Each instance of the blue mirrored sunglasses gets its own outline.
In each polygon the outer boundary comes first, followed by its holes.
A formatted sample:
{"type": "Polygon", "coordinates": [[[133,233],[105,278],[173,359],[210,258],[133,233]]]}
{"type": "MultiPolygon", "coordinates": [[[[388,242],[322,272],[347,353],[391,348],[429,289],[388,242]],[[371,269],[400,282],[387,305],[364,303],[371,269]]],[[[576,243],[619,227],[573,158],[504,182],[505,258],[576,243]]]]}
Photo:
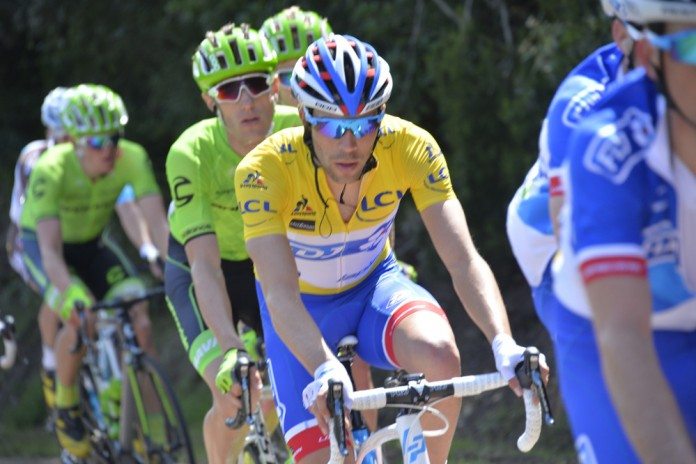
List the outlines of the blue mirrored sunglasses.
{"type": "Polygon", "coordinates": [[[646,35],[649,41],[656,47],[662,50],[669,51],[672,57],[676,60],[689,65],[696,65],[696,29],[689,29],[666,35],[658,35],[649,30],[646,31],[646,35]]]}
{"type": "Polygon", "coordinates": [[[307,108],[304,108],[305,119],[309,124],[313,126],[323,135],[335,139],[341,138],[347,131],[351,131],[356,138],[360,139],[372,133],[379,128],[381,122],[385,114],[384,112],[377,114],[356,118],[317,117],[312,116],[307,108]]]}
{"type": "Polygon", "coordinates": [[[290,81],[291,83],[292,70],[284,70],[282,71],[278,71],[277,74],[281,85],[286,86],[284,87],[289,87],[291,86],[290,81]]]}
{"type": "Polygon", "coordinates": [[[114,134],[98,135],[83,137],[82,139],[83,143],[93,149],[100,150],[106,146],[112,147],[110,146],[116,147],[121,137],[120,133],[114,134]]]}

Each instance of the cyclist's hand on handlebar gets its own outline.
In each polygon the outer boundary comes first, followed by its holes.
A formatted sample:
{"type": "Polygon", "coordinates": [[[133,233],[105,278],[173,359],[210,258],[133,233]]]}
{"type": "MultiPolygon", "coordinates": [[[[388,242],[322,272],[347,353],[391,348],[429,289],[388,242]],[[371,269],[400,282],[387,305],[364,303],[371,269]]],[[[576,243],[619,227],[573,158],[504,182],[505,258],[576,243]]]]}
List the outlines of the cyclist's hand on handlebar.
{"type": "MultiPolygon", "coordinates": [[[[350,408],[353,389],[352,383],[348,374],[345,368],[336,358],[332,358],[319,366],[315,371],[314,376],[314,380],[307,385],[303,391],[303,401],[304,407],[316,416],[321,431],[326,435],[329,430],[329,423],[331,415],[327,404],[328,392],[328,383],[330,379],[342,382],[344,395],[344,403],[347,408],[350,408]]],[[[346,429],[350,427],[349,421],[346,421],[346,429]]]]}
{"type": "MultiPolygon", "coordinates": [[[[242,389],[239,380],[235,381],[237,376],[236,373],[241,360],[243,359],[250,363],[248,354],[243,350],[235,348],[230,348],[224,355],[223,360],[217,372],[215,380],[216,386],[221,393],[226,394],[230,393],[233,397],[238,398],[242,393],[242,389]]],[[[251,362],[252,366],[250,377],[250,390],[254,396],[261,390],[262,386],[261,378],[251,362]]]]}
{"type": "Polygon", "coordinates": [[[161,281],[163,280],[163,262],[158,251],[156,247],[150,243],[144,243],[139,250],[140,257],[148,263],[149,269],[152,275],[157,279],[161,281]]]}
{"type": "Polygon", "coordinates": [[[78,328],[80,324],[80,319],[76,309],[77,306],[87,309],[94,304],[94,300],[89,291],[82,283],[76,282],[72,282],[61,296],[61,301],[59,309],[59,314],[62,320],[78,328]]]}
{"type": "MultiPolygon", "coordinates": [[[[508,382],[510,387],[518,397],[522,396],[522,389],[515,375],[515,368],[523,359],[525,347],[519,346],[510,335],[503,333],[499,333],[494,339],[492,343],[492,347],[495,359],[496,367],[501,374],[508,382]]],[[[543,354],[541,354],[539,363],[542,376],[544,383],[548,382],[549,374],[549,369],[543,354]]]]}

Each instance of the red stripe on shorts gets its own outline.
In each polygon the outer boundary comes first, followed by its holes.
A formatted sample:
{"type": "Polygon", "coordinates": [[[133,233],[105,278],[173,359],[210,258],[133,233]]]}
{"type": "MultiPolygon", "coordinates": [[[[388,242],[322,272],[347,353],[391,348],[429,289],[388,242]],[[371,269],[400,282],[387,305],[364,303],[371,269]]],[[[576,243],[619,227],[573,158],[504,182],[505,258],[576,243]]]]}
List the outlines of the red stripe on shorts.
{"type": "Polygon", "coordinates": [[[430,311],[440,315],[447,321],[447,317],[442,308],[435,304],[429,301],[411,301],[396,309],[392,314],[387,323],[384,336],[384,342],[389,360],[397,366],[401,366],[395,356],[393,341],[393,336],[396,329],[401,322],[409,316],[414,313],[421,310],[430,311]]]}

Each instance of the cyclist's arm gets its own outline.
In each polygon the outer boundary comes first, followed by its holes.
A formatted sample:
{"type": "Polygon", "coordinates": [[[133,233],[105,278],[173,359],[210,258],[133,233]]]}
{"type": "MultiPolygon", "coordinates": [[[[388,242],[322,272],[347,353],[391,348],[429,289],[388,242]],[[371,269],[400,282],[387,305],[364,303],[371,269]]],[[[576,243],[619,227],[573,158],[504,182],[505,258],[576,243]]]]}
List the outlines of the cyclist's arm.
{"type": "Polygon", "coordinates": [[[61,293],[65,291],[70,284],[70,278],[69,271],[63,256],[63,245],[61,228],[59,219],[55,218],[46,218],[38,222],[36,228],[40,251],[44,269],[52,285],[61,293]]]}
{"type": "Polygon", "coordinates": [[[651,304],[652,300],[648,283],[645,278],[629,276],[611,276],[591,281],[585,286],[593,312],[595,331],[602,362],[603,373],[614,404],[629,438],[644,462],[696,462],[696,455],[673,395],[661,370],[653,344],[650,318],[652,311],[651,304]]]}
{"type": "Polygon", "coordinates": [[[277,233],[249,239],[246,243],[247,250],[254,264],[275,330],[286,345],[311,374],[324,362],[335,357],[324,340],[318,328],[300,299],[300,294],[297,268],[286,237],[277,233]]]}
{"type": "Polygon", "coordinates": [[[142,213],[135,202],[130,201],[123,203],[118,203],[115,207],[121,225],[128,238],[137,250],[145,243],[153,243],[149,233],[142,213]]]}
{"type": "Polygon", "coordinates": [[[560,232],[559,214],[564,202],[564,196],[561,194],[554,195],[550,195],[548,202],[549,213],[555,237],[557,242],[559,242],[560,232]]]}
{"type": "Polygon", "coordinates": [[[490,342],[500,333],[511,334],[507,315],[497,283],[488,265],[475,248],[469,232],[463,209],[459,201],[454,198],[427,207],[421,213],[422,218],[437,251],[452,278],[455,290],[468,314],[490,342]]]}
{"type": "Polygon", "coordinates": [[[141,210],[147,225],[147,229],[153,242],[162,257],[167,255],[167,241],[169,233],[169,228],[165,211],[163,204],[162,196],[158,194],[144,196],[138,199],[137,203],[141,210]]]}
{"type": "Polygon", "coordinates": [[[196,298],[206,325],[212,330],[223,354],[231,348],[245,349],[243,343],[237,334],[234,328],[231,305],[227,293],[224,279],[220,263],[221,259],[216,237],[214,234],[205,234],[191,239],[185,246],[186,255],[191,266],[191,273],[195,290],[196,298]]]}

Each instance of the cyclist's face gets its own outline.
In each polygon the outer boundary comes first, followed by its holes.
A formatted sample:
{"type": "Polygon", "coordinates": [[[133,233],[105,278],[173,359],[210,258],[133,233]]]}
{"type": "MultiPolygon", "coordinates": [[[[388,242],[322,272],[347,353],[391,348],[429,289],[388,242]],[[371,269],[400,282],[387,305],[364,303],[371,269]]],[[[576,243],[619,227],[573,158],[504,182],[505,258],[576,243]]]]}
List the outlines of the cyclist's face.
{"type": "MultiPolygon", "coordinates": [[[[358,139],[349,129],[338,139],[323,135],[316,127],[310,126],[315,153],[321,165],[330,179],[338,183],[348,183],[358,180],[363,169],[371,154],[378,132],[377,130],[358,139]]],[[[333,117],[333,115],[316,109],[313,114],[317,117],[333,117]]]]}
{"type": "Polygon", "coordinates": [[[101,148],[95,148],[86,143],[78,141],[76,147],[81,158],[83,167],[88,176],[93,177],[105,175],[111,172],[114,168],[119,152],[118,146],[108,143],[104,144],[101,148]]]}
{"type": "MultiPolygon", "coordinates": [[[[202,95],[211,111],[215,105],[221,113],[227,130],[229,139],[236,145],[235,150],[239,151],[240,146],[252,148],[259,143],[266,137],[271,126],[274,110],[274,95],[277,91],[277,83],[273,83],[270,92],[266,92],[254,97],[247,88],[242,87],[237,101],[221,100],[216,101],[206,94],[202,95]]],[[[247,153],[239,153],[243,155],[247,153]]]]}
{"type": "MultiPolygon", "coordinates": [[[[691,121],[696,121],[696,65],[684,63],[677,60],[668,52],[663,52],[662,66],[667,87],[678,108],[680,108],[691,121]]],[[[696,24],[668,24],[665,34],[670,34],[684,30],[696,28],[696,24]]]]}

